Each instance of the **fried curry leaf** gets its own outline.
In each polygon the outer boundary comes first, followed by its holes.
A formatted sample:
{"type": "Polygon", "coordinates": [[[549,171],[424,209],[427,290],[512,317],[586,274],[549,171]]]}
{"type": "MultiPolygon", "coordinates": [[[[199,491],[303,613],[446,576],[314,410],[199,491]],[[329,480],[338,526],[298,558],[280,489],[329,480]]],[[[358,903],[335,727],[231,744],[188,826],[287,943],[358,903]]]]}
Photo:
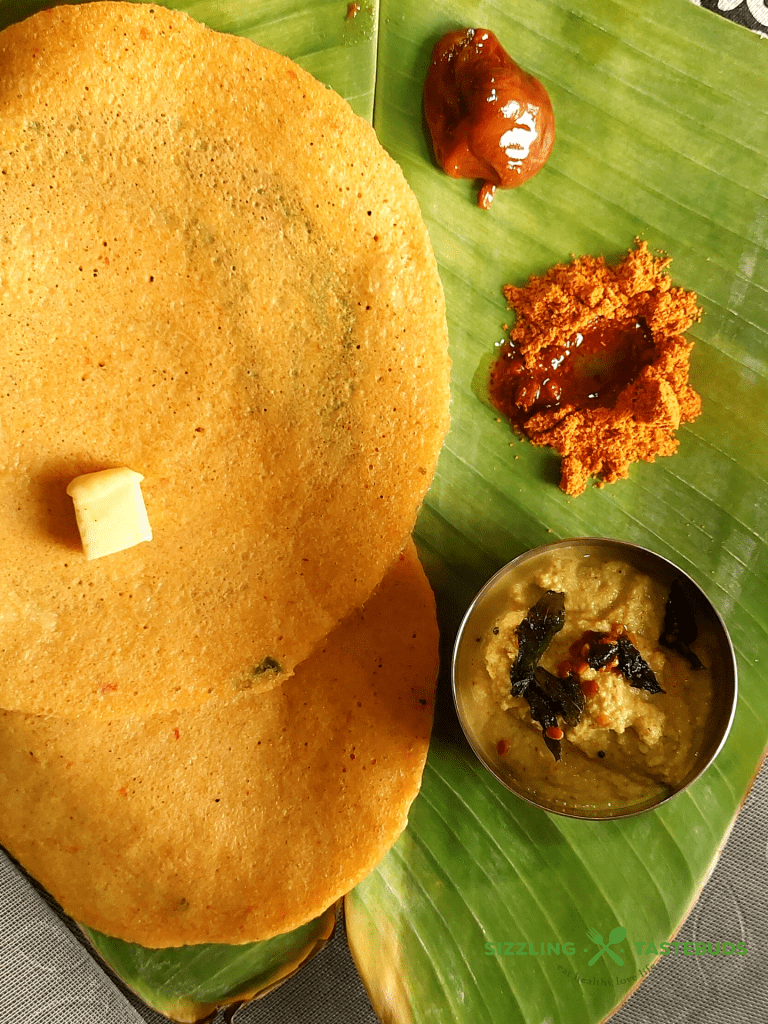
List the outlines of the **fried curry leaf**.
{"type": "Polygon", "coordinates": [[[586,656],[586,660],[590,667],[598,669],[608,665],[615,660],[618,671],[636,688],[643,689],[652,694],[665,692],[659,683],[653,671],[626,635],[615,637],[609,634],[594,632],[587,639],[588,650],[586,656]]]}
{"type": "Polygon", "coordinates": [[[676,578],[671,585],[665,609],[665,615],[663,627],[659,640],[660,644],[674,651],[687,660],[693,670],[703,669],[703,664],[691,646],[698,639],[698,631],[693,606],[688,596],[684,583],[676,578]]]}
{"type": "Polygon", "coordinates": [[[529,705],[532,719],[541,725],[544,741],[547,746],[557,761],[561,761],[561,740],[553,738],[547,735],[547,728],[558,728],[558,714],[561,709],[558,701],[549,696],[537,681],[536,677],[532,676],[525,687],[524,696],[529,705]]]}
{"type": "Polygon", "coordinates": [[[633,687],[643,689],[652,694],[665,692],[658,682],[654,673],[642,656],[626,636],[620,636],[618,640],[618,669],[630,682],[633,687]]]}
{"type": "Polygon", "coordinates": [[[606,667],[618,657],[618,646],[617,639],[609,634],[592,631],[586,635],[585,642],[588,649],[585,659],[588,665],[594,669],[600,669],[606,667]]]}
{"type": "Polygon", "coordinates": [[[565,622],[564,593],[548,590],[530,610],[517,628],[518,654],[510,669],[511,695],[521,696],[533,679],[534,671],[539,660],[553,638],[562,628],[565,622]]]}
{"type": "Polygon", "coordinates": [[[542,666],[538,666],[535,671],[535,680],[548,696],[558,704],[559,708],[558,714],[571,727],[576,726],[579,722],[586,703],[586,699],[576,674],[571,671],[566,677],[560,677],[551,673],[542,666]]]}

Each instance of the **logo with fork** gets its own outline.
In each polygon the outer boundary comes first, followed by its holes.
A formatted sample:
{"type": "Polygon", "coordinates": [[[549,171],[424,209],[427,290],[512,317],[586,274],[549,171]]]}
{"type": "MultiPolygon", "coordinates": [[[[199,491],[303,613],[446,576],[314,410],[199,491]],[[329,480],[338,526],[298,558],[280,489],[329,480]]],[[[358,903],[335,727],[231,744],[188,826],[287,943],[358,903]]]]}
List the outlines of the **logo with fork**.
{"type": "MultiPolygon", "coordinates": [[[[599,946],[598,950],[588,962],[588,966],[593,966],[602,955],[607,954],[618,966],[623,966],[624,962],[617,952],[610,948],[612,946],[623,940],[627,934],[626,928],[618,926],[612,929],[608,937],[608,941],[604,942],[602,935],[596,929],[591,927],[587,929],[587,935],[589,939],[599,946]]],[[[585,952],[590,951],[586,947],[585,952]]]]}

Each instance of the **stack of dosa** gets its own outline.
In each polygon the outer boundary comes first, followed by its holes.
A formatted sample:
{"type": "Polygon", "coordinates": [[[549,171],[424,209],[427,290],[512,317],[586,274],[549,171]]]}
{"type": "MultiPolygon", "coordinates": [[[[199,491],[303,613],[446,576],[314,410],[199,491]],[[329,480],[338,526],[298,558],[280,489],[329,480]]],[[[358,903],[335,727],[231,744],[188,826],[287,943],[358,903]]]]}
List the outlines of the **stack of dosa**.
{"type": "Polygon", "coordinates": [[[286,683],[263,694],[243,693],[231,701],[215,700],[198,709],[100,723],[0,712],[0,833],[4,844],[74,917],[105,933],[153,947],[213,942],[240,943],[287,932],[322,912],[371,870],[405,826],[407,809],[417,793],[430,732],[437,665],[437,634],[432,593],[411,547],[362,611],[354,613],[286,683]]]}
{"type": "Polygon", "coordinates": [[[0,342],[0,536],[3,601],[0,620],[0,839],[76,918],[98,930],[149,946],[252,941],[290,930],[321,912],[374,866],[404,826],[426,757],[437,668],[437,634],[432,593],[408,539],[447,428],[449,362],[442,291],[424,226],[403,175],[345,103],[289,61],[240,38],[212,33],[186,16],[157,6],[95,3],[48,10],[0,34],[0,310],[5,328],[0,342]],[[82,554],[66,483],[78,474],[123,465],[140,472],[154,540],[90,562],[82,554]]]}

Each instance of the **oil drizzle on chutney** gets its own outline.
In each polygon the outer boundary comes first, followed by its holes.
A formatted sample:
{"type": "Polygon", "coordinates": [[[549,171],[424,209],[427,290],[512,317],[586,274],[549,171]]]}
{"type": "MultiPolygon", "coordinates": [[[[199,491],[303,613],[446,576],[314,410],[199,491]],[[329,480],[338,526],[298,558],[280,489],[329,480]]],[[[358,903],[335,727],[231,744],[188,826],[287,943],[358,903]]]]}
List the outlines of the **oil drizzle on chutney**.
{"type": "Polygon", "coordinates": [[[527,362],[511,339],[504,343],[490,381],[491,398],[495,406],[514,424],[519,426],[530,416],[540,412],[569,407],[582,409],[613,406],[620,394],[654,358],[654,338],[643,319],[619,322],[601,320],[588,329],[575,333],[567,345],[548,346],[540,350],[527,362]]]}
{"type": "Polygon", "coordinates": [[[454,178],[475,178],[483,181],[478,197],[478,206],[488,209],[498,187],[506,189],[520,185],[537,173],[548,159],[554,143],[554,116],[550,99],[542,84],[515,63],[490,30],[469,28],[451,32],[442,37],[434,49],[424,91],[424,109],[436,159],[445,172],[454,178]]]}

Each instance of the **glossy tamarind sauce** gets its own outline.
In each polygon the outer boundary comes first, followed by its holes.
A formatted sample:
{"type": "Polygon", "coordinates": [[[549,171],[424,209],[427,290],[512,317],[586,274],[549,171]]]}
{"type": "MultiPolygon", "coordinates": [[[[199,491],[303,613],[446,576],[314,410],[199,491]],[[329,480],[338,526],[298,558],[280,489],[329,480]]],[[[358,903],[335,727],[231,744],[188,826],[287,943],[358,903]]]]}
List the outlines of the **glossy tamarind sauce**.
{"type": "Polygon", "coordinates": [[[478,204],[487,210],[497,189],[516,187],[535,175],[548,159],[554,143],[554,116],[549,96],[540,82],[517,65],[490,30],[469,28],[448,33],[435,45],[424,91],[424,110],[437,162],[451,177],[481,179],[483,183],[478,196],[478,204]]]}

